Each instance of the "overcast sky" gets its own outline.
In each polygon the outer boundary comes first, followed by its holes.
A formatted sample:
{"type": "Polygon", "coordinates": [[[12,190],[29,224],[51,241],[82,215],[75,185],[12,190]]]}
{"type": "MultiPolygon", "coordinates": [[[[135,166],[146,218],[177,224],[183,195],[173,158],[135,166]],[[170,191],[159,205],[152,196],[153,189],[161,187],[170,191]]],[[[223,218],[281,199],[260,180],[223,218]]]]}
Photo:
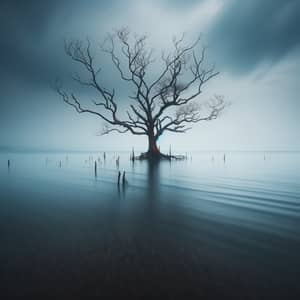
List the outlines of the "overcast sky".
{"type": "Polygon", "coordinates": [[[97,50],[98,42],[102,40],[106,33],[121,27],[128,26],[131,31],[140,34],[146,33],[149,37],[149,43],[159,56],[161,50],[169,47],[173,36],[186,32],[188,40],[201,33],[203,45],[208,47],[208,59],[221,74],[204,88],[200,99],[206,100],[215,94],[223,94],[230,104],[219,119],[198,124],[186,134],[167,134],[161,137],[159,141],[162,149],[168,149],[170,143],[174,149],[183,150],[197,149],[242,150],[300,150],[300,124],[299,120],[300,106],[299,92],[300,80],[300,0],[149,0],[129,1],[113,0],[109,1],[83,0],[0,0],[1,37],[0,58],[0,146],[15,146],[41,148],[84,150],[110,150],[129,149],[134,145],[137,149],[146,150],[146,138],[114,134],[100,137],[96,134],[100,131],[103,122],[92,116],[78,114],[70,107],[64,104],[51,87],[58,76],[72,89],[82,92],[67,79],[76,67],[64,53],[64,39],[90,37],[99,60],[106,66],[103,80],[117,89],[124,104],[128,95],[120,84],[115,72],[110,70],[105,56],[97,50]]]}

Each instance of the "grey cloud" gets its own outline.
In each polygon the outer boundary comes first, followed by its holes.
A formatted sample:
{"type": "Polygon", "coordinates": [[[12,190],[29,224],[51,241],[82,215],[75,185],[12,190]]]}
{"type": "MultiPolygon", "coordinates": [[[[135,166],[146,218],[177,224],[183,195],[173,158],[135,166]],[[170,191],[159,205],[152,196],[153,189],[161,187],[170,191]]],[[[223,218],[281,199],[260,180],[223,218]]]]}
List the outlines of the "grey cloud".
{"type": "MultiPolygon", "coordinates": [[[[119,0],[109,2],[92,0],[87,2],[78,0],[58,0],[46,1],[30,0],[26,1],[10,0],[5,0],[0,2],[0,16],[4,25],[0,27],[1,44],[0,51],[0,78],[11,77],[25,81],[30,81],[35,84],[43,84],[60,74],[71,72],[70,65],[63,52],[63,30],[74,36],[78,35],[78,28],[63,28],[69,25],[64,19],[73,20],[79,24],[81,32],[89,35],[101,30],[101,24],[107,20],[99,19],[99,28],[91,33],[87,17],[95,11],[103,12],[103,16],[109,17],[112,24],[114,23],[113,19],[118,11],[126,11],[130,17],[130,6],[119,0]]],[[[298,45],[300,41],[300,2],[296,0],[246,0],[242,1],[234,0],[224,1],[224,8],[212,23],[210,30],[205,33],[217,64],[223,68],[240,73],[245,73],[254,69],[260,62],[274,63],[298,45]]],[[[164,0],[162,3],[171,9],[179,9],[192,6],[200,2],[195,0],[164,0]]],[[[152,1],[154,6],[160,2],[152,1]]]]}
{"type": "Polygon", "coordinates": [[[193,5],[197,4],[197,3],[205,1],[206,0],[164,0],[163,2],[168,5],[176,9],[181,8],[185,8],[190,6],[193,5]]]}
{"type": "Polygon", "coordinates": [[[217,61],[225,68],[238,73],[245,73],[253,70],[259,64],[263,62],[270,64],[275,63],[300,44],[300,2],[296,0],[263,0],[243,0],[245,1],[232,0],[224,9],[222,13],[214,23],[211,29],[208,33],[210,44],[214,50],[217,61]]]}
{"type": "Polygon", "coordinates": [[[67,74],[71,72],[69,62],[64,55],[63,46],[63,42],[64,38],[70,36],[75,37],[78,33],[78,28],[69,28],[72,20],[80,24],[82,32],[89,36],[90,32],[84,29],[89,20],[79,17],[85,13],[91,13],[95,10],[106,13],[111,12],[116,5],[118,5],[119,1],[114,1],[108,5],[106,1],[100,1],[92,0],[88,2],[79,0],[53,0],[45,1],[31,0],[27,1],[9,0],[0,1],[0,17],[4,26],[0,26],[0,35],[1,39],[0,50],[0,78],[11,78],[35,85],[43,85],[47,84],[59,74],[67,74]]]}
{"type": "Polygon", "coordinates": [[[58,1],[21,1],[14,0],[10,1],[2,1],[0,5],[0,16],[4,25],[0,27],[1,44],[0,51],[1,77],[12,77],[24,81],[32,80],[37,83],[46,78],[49,70],[51,71],[51,64],[49,60],[49,52],[45,51],[43,46],[47,38],[49,22],[60,2],[58,1]]]}

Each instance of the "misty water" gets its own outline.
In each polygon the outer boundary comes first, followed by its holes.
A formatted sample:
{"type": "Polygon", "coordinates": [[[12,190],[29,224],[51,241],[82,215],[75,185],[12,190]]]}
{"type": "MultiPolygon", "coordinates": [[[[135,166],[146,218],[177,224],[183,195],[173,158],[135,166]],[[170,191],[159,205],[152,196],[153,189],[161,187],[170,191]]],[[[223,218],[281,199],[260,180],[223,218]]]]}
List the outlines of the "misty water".
{"type": "Polygon", "coordinates": [[[107,152],[105,162],[102,153],[45,153],[0,153],[0,201],[1,247],[0,254],[2,278],[1,289],[11,295],[16,296],[49,294],[56,296],[96,295],[105,296],[121,292],[138,296],[144,294],[155,296],[192,295],[211,297],[226,296],[239,299],[280,299],[299,293],[300,241],[300,152],[226,152],[225,161],[223,152],[189,152],[186,160],[164,161],[151,166],[145,161],[130,162],[130,152],[107,152]],[[128,184],[117,186],[118,170],[126,172],[128,184]],[[97,178],[94,172],[94,160],[97,160],[97,178]],[[115,163],[117,156],[121,156],[119,166],[115,163]],[[11,167],[6,166],[9,158],[11,167]]]}

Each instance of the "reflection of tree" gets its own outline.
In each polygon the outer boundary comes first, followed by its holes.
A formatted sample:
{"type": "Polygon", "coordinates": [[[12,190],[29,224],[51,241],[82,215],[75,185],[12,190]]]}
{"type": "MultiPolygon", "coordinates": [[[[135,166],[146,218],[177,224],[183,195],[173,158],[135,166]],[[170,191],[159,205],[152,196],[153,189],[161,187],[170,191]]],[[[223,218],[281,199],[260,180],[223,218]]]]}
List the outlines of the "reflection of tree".
{"type": "Polygon", "coordinates": [[[160,183],[161,185],[160,178],[160,170],[161,166],[160,163],[156,162],[147,161],[147,175],[146,190],[147,196],[146,198],[147,204],[146,206],[148,210],[149,216],[151,219],[156,217],[159,208],[160,202],[160,183]]]}

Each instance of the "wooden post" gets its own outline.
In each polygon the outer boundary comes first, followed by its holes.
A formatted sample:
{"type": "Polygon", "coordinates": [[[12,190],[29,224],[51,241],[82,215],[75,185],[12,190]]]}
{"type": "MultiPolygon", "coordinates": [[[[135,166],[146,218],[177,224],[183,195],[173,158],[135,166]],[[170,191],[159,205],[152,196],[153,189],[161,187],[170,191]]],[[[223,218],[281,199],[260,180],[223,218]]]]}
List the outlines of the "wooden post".
{"type": "Polygon", "coordinates": [[[118,186],[120,185],[121,173],[119,170],[118,175],[118,182],[117,180],[118,186]]]}
{"type": "Polygon", "coordinates": [[[122,182],[122,183],[124,187],[126,183],[126,173],[127,172],[123,171],[122,182]]]}
{"type": "Polygon", "coordinates": [[[94,170],[95,176],[96,178],[97,176],[97,161],[95,160],[94,170]]]}
{"type": "Polygon", "coordinates": [[[134,163],[135,159],[135,156],[134,147],[132,150],[132,160],[134,163]]]}
{"type": "Polygon", "coordinates": [[[10,160],[8,158],[8,169],[10,169],[10,160]]]}

